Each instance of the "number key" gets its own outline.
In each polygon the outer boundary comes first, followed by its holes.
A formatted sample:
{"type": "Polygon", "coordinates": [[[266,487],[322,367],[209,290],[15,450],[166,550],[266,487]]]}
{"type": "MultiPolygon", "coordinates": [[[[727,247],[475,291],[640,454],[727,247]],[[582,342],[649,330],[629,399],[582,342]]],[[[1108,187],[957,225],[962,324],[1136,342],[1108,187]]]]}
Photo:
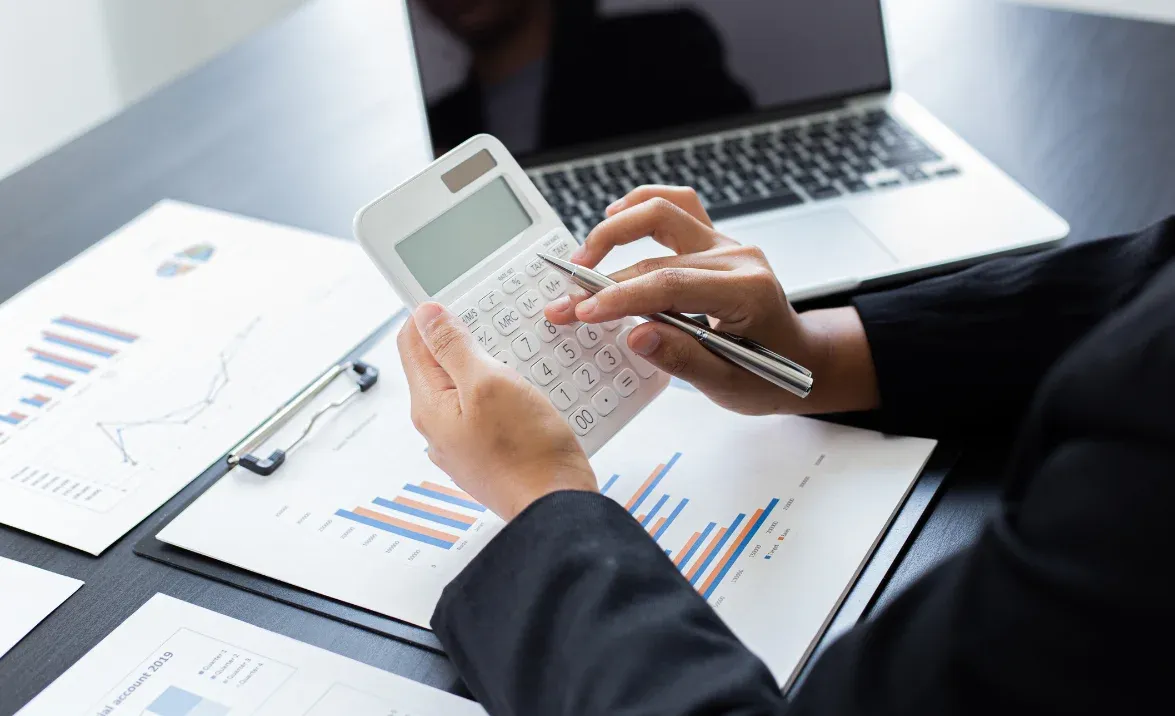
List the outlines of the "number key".
{"type": "Polygon", "coordinates": [[[565,340],[557,345],[554,352],[558,361],[565,367],[569,367],[580,357],[581,353],[579,346],[574,342],[570,340],[565,340]]]}
{"type": "Polygon", "coordinates": [[[551,360],[546,357],[541,357],[531,368],[531,373],[537,383],[542,386],[550,384],[559,374],[559,369],[551,360]]]}
{"type": "Polygon", "coordinates": [[[540,343],[537,337],[531,331],[524,331],[510,343],[514,353],[521,360],[525,362],[528,361],[538,353],[540,343]]]}
{"type": "Polygon", "coordinates": [[[564,411],[574,405],[579,396],[578,392],[574,386],[566,382],[560,382],[550,393],[550,397],[552,402],[558,410],[564,411]]]}
{"type": "Polygon", "coordinates": [[[601,332],[598,326],[590,324],[584,324],[576,331],[576,335],[581,345],[585,348],[591,348],[599,344],[601,340],[601,332]]]}
{"type": "Polygon", "coordinates": [[[593,363],[585,362],[576,367],[573,372],[573,379],[579,389],[586,392],[591,390],[597,386],[600,379],[600,375],[599,371],[593,363]]]}
{"type": "Polygon", "coordinates": [[[577,435],[582,436],[586,435],[597,424],[598,420],[594,412],[589,408],[585,406],[577,409],[571,414],[568,420],[573,430],[577,435]]]}
{"type": "Polygon", "coordinates": [[[614,345],[608,345],[595,354],[595,362],[603,372],[610,373],[618,367],[621,361],[619,352],[614,345]]]}
{"type": "Polygon", "coordinates": [[[544,343],[549,343],[562,333],[560,327],[553,324],[544,318],[535,324],[536,331],[544,343]]]}

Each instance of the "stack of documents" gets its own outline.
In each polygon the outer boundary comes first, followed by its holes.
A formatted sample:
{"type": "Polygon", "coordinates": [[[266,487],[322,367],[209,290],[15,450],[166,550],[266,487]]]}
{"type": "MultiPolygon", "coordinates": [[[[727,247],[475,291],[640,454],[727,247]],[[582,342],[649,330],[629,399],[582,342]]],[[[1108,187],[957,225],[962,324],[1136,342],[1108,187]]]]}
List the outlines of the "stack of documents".
{"type": "Polygon", "coordinates": [[[167,201],[159,205],[0,307],[0,522],[97,555],[223,455],[247,433],[385,322],[401,305],[355,244],[167,201]]]}

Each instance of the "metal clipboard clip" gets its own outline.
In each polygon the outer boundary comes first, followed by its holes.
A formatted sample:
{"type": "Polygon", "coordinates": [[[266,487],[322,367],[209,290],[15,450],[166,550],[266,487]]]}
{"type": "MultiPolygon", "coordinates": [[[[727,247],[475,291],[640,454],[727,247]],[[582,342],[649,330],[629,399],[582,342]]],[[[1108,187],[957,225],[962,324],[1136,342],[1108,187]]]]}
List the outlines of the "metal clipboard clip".
{"type": "Polygon", "coordinates": [[[355,397],[376,385],[380,374],[377,368],[361,361],[340,363],[331,368],[241,442],[227,457],[230,466],[240,466],[258,475],[271,476],[284,462],[288,454],[309,435],[317,421],[324,415],[345,405],[355,397]],[[350,374],[356,384],[354,389],[343,397],[320,409],[311,416],[305,428],[295,440],[285,449],[276,449],[267,457],[256,456],[251,453],[271,438],[308,404],[343,374],[350,374]]]}

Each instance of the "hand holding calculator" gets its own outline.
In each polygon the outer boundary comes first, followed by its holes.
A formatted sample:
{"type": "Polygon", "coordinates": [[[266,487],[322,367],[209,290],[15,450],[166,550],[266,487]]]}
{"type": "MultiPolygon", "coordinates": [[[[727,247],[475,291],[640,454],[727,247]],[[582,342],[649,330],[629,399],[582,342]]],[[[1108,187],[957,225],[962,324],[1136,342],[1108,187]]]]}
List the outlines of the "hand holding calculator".
{"type": "Polygon", "coordinates": [[[487,354],[513,368],[545,394],[578,436],[590,456],[666,387],[670,378],[629,350],[627,337],[639,321],[631,318],[599,325],[555,326],[542,316],[546,303],[567,293],[568,280],[538,257],[540,253],[567,258],[577,243],[511,155],[496,139],[484,135],[474,138],[437,160],[430,167],[359,211],[354,230],[359,241],[405,302],[414,307],[427,300],[438,301],[457,313],[487,354]]]}

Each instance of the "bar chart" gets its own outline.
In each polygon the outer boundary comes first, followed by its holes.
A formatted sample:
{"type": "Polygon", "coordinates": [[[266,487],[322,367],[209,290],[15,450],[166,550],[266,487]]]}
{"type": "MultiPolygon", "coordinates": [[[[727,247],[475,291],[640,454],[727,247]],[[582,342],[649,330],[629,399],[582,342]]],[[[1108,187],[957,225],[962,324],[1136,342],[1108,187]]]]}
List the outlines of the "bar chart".
{"type": "Polygon", "coordinates": [[[140,337],[133,333],[69,315],[60,315],[51,319],[48,324],[26,348],[29,362],[17,383],[25,388],[7,398],[17,403],[14,409],[0,415],[0,425],[19,426],[63,397],[64,393],[117,357],[125,347],[138,341],[140,337]]]}
{"type": "MultiPolygon", "coordinates": [[[[669,491],[661,492],[660,488],[671,471],[683,458],[683,452],[676,452],[666,461],[657,465],[624,503],[625,508],[659,544],[675,565],[704,598],[711,599],[740,557],[756,537],[779,503],[779,498],[773,497],[762,507],[749,512],[738,511],[727,524],[724,520],[703,522],[705,518],[689,516],[698,521],[697,529],[691,533],[677,530],[678,535],[688,534],[683,543],[678,537],[679,548],[671,546],[667,534],[691,503],[690,497],[675,497],[669,491]]],[[[614,473],[602,487],[602,494],[609,495],[621,478],[621,473],[614,473]]]]}
{"type": "Polygon", "coordinates": [[[405,484],[401,494],[391,499],[376,497],[369,505],[337,510],[334,514],[347,520],[448,551],[458,543],[463,533],[471,529],[487,509],[461,490],[428,481],[422,481],[416,484],[405,484]]]}

